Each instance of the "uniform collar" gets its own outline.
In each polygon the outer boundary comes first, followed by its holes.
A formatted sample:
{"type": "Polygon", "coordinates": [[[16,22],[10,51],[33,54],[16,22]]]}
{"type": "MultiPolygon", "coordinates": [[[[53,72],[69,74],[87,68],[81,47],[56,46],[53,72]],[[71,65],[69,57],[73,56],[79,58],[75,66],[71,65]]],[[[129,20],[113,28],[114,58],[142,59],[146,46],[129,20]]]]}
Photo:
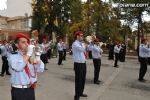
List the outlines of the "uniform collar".
{"type": "Polygon", "coordinates": [[[81,43],[83,43],[81,41],[77,40],[75,41],[81,43]]]}
{"type": "Polygon", "coordinates": [[[21,51],[17,50],[17,53],[23,56],[23,53],[21,51]]]}

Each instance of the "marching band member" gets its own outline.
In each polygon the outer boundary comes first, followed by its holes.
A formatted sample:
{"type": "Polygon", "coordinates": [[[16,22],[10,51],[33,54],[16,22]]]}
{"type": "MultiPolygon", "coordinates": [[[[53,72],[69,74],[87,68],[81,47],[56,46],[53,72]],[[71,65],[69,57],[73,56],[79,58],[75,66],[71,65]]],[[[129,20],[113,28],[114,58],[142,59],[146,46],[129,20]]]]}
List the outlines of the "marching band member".
{"type": "Polygon", "coordinates": [[[47,52],[48,48],[47,43],[47,41],[44,37],[43,42],[40,46],[42,50],[41,59],[43,61],[44,65],[44,69],[47,70],[48,70],[46,67],[47,62],[48,64],[47,52]]]}
{"type": "Polygon", "coordinates": [[[83,97],[87,97],[87,95],[85,94],[83,94],[85,84],[86,76],[86,59],[85,55],[86,49],[85,45],[83,45],[83,32],[79,31],[77,31],[76,33],[75,31],[76,40],[73,42],[72,47],[73,57],[74,63],[75,79],[75,93],[74,100],[80,100],[78,99],[82,96],[83,97]]]}
{"type": "Polygon", "coordinates": [[[35,93],[34,88],[35,84],[37,81],[37,72],[43,72],[44,70],[44,65],[42,61],[40,60],[35,63],[36,62],[32,62],[31,58],[27,55],[28,45],[30,41],[28,37],[26,35],[19,33],[16,35],[15,44],[16,42],[17,52],[14,53],[9,55],[8,60],[10,68],[11,76],[11,94],[12,100],[35,100],[35,93]]]}
{"type": "Polygon", "coordinates": [[[121,48],[121,46],[117,41],[116,44],[114,48],[115,58],[115,60],[114,67],[118,68],[119,66],[118,65],[119,55],[121,48]]]}
{"type": "Polygon", "coordinates": [[[6,73],[6,75],[10,75],[9,70],[7,69],[9,69],[7,57],[8,57],[8,49],[7,42],[8,41],[4,40],[2,46],[1,44],[1,49],[2,63],[2,68],[0,76],[2,76],[3,78],[5,71],[6,73]]]}
{"type": "Polygon", "coordinates": [[[147,40],[146,39],[142,39],[141,43],[139,47],[139,53],[140,61],[140,65],[139,78],[138,80],[141,82],[145,82],[146,80],[145,81],[144,77],[147,71],[147,66],[148,60],[147,62],[148,58],[147,60],[148,55],[150,52],[150,48],[147,47],[147,40]]]}
{"type": "Polygon", "coordinates": [[[66,60],[66,56],[67,44],[65,41],[63,44],[63,60],[66,60]]]}
{"type": "Polygon", "coordinates": [[[100,46],[99,41],[100,40],[96,39],[92,42],[94,42],[94,46],[92,48],[92,53],[94,68],[94,84],[100,84],[101,81],[98,80],[99,78],[100,69],[101,65],[101,59],[103,51],[100,46]]]}
{"type": "Polygon", "coordinates": [[[59,39],[59,43],[57,45],[59,56],[58,61],[58,65],[62,65],[63,55],[63,43],[62,39],[59,39]]]}

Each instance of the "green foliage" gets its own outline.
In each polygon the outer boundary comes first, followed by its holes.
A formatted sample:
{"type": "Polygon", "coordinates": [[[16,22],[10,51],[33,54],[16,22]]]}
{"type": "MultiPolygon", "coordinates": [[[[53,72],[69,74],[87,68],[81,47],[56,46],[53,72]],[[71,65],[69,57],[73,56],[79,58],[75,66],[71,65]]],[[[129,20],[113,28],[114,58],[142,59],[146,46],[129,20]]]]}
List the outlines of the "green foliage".
{"type": "Polygon", "coordinates": [[[46,33],[52,33],[53,31],[57,33],[58,34],[62,34],[62,35],[66,33],[63,33],[67,31],[68,30],[64,30],[66,26],[67,22],[68,24],[68,19],[70,19],[71,13],[70,9],[71,1],[69,0],[62,0],[64,1],[58,0],[33,0],[32,5],[33,10],[32,23],[32,30],[37,29],[41,34],[46,33]],[[56,22],[57,19],[57,24],[56,22]]]}
{"type": "MultiPolygon", "coordinates": [[[[140,37],[138,36],[142,35],[143,38],[144,34],[144,29],[145,31],[144,27],[145,28],[143,24],[144,24],[143,19],[142,21],[143,13],[144,11],[148,13],[149,15],[150,13],[150,8],[149,10],[147,6],[142,6],[144,7],[125,7],[119,8],[121,12],[125,12],[123,13],[125,14],[121,15],[120,19],[123,19],[127,24],[128,25],[130,26],[134,24],[135,22],[138,23],[138,35],[137,33],[138,37],[138,46],[139,44],[140,37]]],[[[112,0],[116,3],[121,4],[138,4],[142,3],[145,4],[149,4],[149,0],[112,0]]]]}
{"type": "MultiPolygon", "coordinates": [[[[74,31],[80,30],[84,31],[86,35],[90,35],[94,33],[98,36],[110,37],[111,39],[116,40],[123,40],[127,32],[129,35],[131,30],[121,25],[120,19],[124,20],[127,24],[127,26],[131,26],[134,22],[141,22],[138,20],[141,20],[142,12],[148,10],[145,8],[139,8],[141,9],[135,8],[122,8],[122,9],[118,7],[116,8],[112,7],[112,6],[111,2],[107,3],[103,2],[100,0],[88,0],[84,3],[79,0],[32,0],[34,1],[32,4],[33,9],[32,24],[32,29],[39,29],[37,30],[41,33],[45,33],[47,35],[51,35],[52,32],[56,32],[58,36],[63,36],[68,33],[70,37],[74,31]],[[120,13],[124,11],[124,14],[120,13]],[[127,31],[125,33],[125,30],[129,30],[127,31]]],[[[114,2],[125,3],[132,3],[146,2],[150,0],[126,0],[122,1],[118,0],[113,0],[114,2]]]]}
{"type": "Polygon", "coordinates": [[[82,5],[80,0],[72,0],[70,8],[71,10],[71,21],[70,28],[69,29],[72,34],[74,31],[81,30],[79,29],[83,26],[82,23],[83,19],[82,12],[82,5]]]}
{"type": "Polygon", "coordinates": [[[96,35],[105,36],[115,39],[117,38],[116,35],[117,33],[117,36],[121,36],[119,34],[119,30],[121,25],[120,21],[116,16],[117,14],[115,13],[117,12],[118,13],[117,11],[115,12],[110,3],[105,3],[100,0],[94,0],[92,1],[94,2],[90,3],[91,15],[91,29],[95,29],[92,31],[95,31],[96,35]]]}

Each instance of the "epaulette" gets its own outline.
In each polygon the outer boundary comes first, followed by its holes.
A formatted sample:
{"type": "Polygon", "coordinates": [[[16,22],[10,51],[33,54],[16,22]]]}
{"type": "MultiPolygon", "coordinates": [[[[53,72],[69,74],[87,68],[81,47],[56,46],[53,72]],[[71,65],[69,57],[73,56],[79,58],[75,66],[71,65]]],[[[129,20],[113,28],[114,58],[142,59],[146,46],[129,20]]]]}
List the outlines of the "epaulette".
{"type": "Polygon", "coordinates": [[[18,54],[18,52],[13,52],[10,54],[18,54]]]}

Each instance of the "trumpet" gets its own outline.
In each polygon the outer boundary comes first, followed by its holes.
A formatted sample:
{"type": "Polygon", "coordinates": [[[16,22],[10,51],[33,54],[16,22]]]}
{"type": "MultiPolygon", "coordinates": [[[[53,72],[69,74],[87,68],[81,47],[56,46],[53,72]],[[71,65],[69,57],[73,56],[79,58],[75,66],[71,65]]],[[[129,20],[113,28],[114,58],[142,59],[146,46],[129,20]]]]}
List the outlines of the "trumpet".
{"type": "Polygon", "coordinates": [[[30,62],[35,63],[41,60],[40,57],[42,53],[42,51],[40,47],[40,46],[29,45],[27,52],[27,56],[31,57],[30,58],[30,62]]]}
{"type": "Polygon", "coordinates": [[[41,46],[35,46],[34,48],[33,46],[33,51],[31,57],[35,63],[36,62],[37,62],[41,60],[40,57],[42,53],[42,51],[40,47],[41,46]]]}

